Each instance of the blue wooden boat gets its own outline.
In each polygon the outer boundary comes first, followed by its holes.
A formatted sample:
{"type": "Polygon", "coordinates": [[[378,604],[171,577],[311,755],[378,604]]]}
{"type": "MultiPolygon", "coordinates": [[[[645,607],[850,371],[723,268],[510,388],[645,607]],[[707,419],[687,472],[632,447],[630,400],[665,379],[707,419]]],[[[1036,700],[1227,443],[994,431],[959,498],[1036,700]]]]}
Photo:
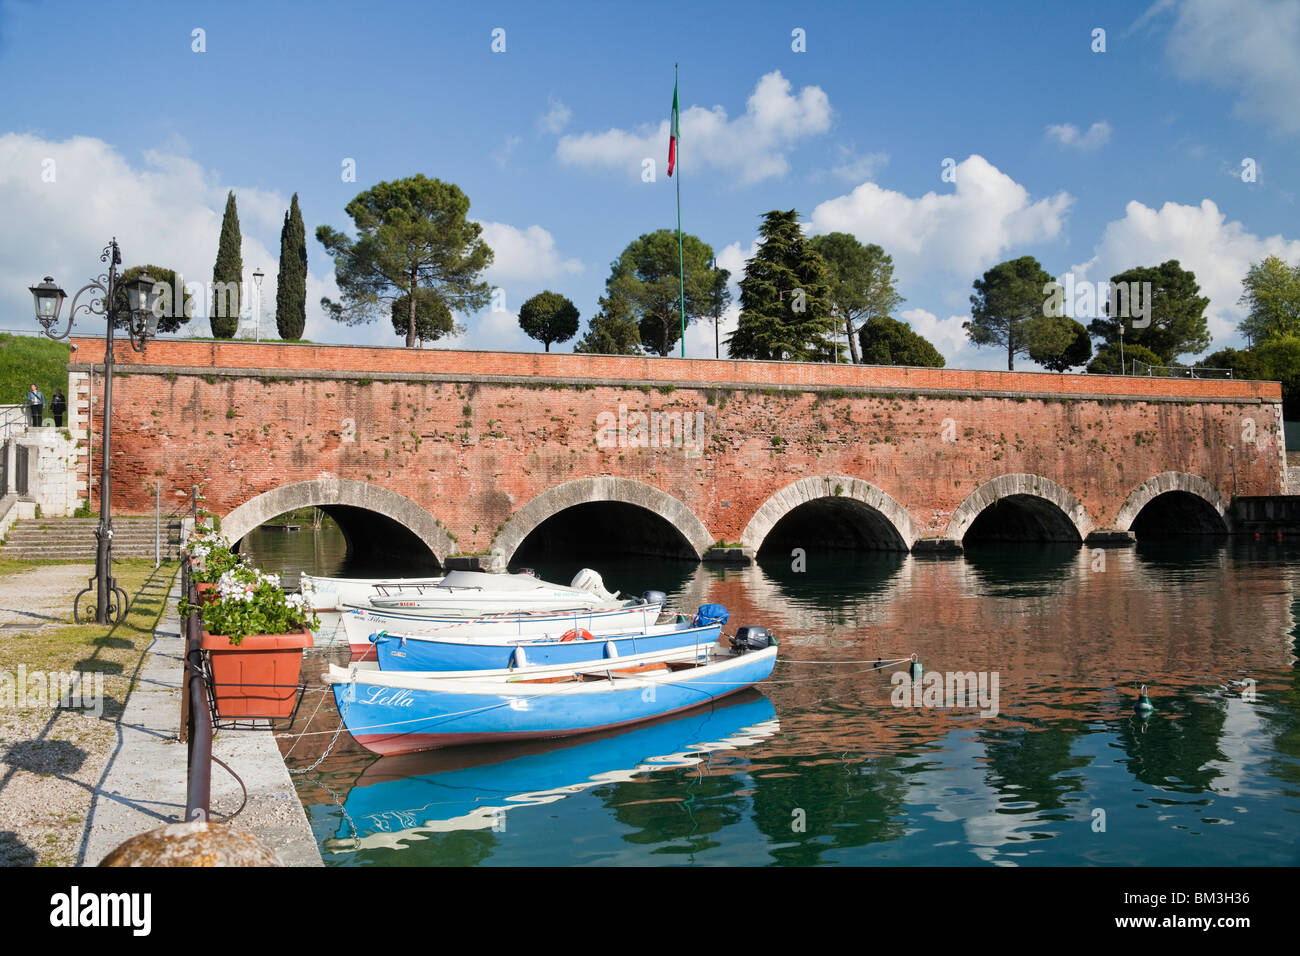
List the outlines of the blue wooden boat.
{"type": "Polygon", "coordinates": [[[751,686],[769,676],[775,664],[778,647],[764,636],[762,649],[749,649],[742,639],[735,648],[711,647],[707,661],[668,662],[624,674],[608,661],[602,673],[584,672],[567,677],[472,679],[414,679],[400,672],[354,673],[348,681],[324,674],[324,680],[331,685],[343,724],[359,744],[377,754],[394,754],[476,743],[567,736],[633,724],[692,708],[751,686]]]}
{"type": "Polygon", "coordinates": [[[645,780],[655,773],[695,766],[715,752],[748,748],[779,733],[780,725],[772,703],[756,690],[734,695],[709,710],[648,722],[633,729],[590,734],[568,740],[528,741],[485,748],[468,748],[377,759],[367,768],[348,792],[334,837],[323,840],[324,851],[341,855],[361,850],[409,850],[412,858],[401,863],[421,866],[421,842],[434,834],[468,830],[500,829],[506,813],[554,803],[612,782],[645,780]]]}
{"type": "Polygon", "coordinates": [[[443,639],[429,635],[411,635],[382,632],[373,637],[374,650],[380,669],[386,671],[462,671],[579,664],[680,648],[702,648],[719,642],[722,623],[703,624],[684,623],[648,626],[639,630],[610,634],[593,635],[584,629],[570,629],[567,635],[503,640],[499,638],[481,641],[443,639]]]}
{"type": "Polygon", "coordinates": [[[604,609],[577,609],[532,611],[524,610],[470,617],[432,616],[424,612],[404,612],[345,607],[340,619],[349,643],[352,659],[373,658],[372,637],[382,631],[438,636],[443,639],[490,639],[499,643],[527,637],[559,637],[568,630],[577,628],[596,633],[619,633],[655,624],[659,620],[664,600],[662,593],[651,591],[640,600],[604,609]]]}

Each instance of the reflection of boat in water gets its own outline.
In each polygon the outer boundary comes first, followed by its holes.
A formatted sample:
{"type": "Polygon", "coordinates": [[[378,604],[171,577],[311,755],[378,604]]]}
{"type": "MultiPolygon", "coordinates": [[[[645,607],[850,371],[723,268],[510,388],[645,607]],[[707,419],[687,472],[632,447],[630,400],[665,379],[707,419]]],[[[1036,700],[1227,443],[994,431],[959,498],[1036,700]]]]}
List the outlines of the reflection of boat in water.
{"type": "Polygon", "coordinates": [[[779,725],[772,702],[753,689],[710,708],[649,723],[628,731],[612,731],[585,736],[581,743],[547,740],[380,758],[368,767],[343,802],[344,817],[335,837],[324,840],[323,849],[333,853],[380,848],[404,849],[407,841],[424,839],[423,833],[500,829],[504,814],[513,808],[548,804],[603,784],[629,781],[646,772],[695,766],[713,752],[748,747],[779,732],[779,725]]]}

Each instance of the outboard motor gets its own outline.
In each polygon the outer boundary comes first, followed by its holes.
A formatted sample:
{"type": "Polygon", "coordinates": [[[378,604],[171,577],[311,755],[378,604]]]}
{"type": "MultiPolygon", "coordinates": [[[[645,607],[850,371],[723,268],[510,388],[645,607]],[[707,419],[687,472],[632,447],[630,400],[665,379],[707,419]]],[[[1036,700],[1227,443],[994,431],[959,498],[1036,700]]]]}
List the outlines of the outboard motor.
{"type": "Polygon", "coordinates": [[[641,597],[641,603],[648,605],[666,605],[667,597],[664,592],[657,590],[647,590],[641,597]]]}
{"type": "Polygon", "coordinates": [[[570,583],[572,589],[591,592],[604,601],[613,600],[618,596],[607,591],[603,584],[603,580],[598,572],[588,568],[584,568],[577,573],[570,583]]]}
{"type": "Polygon", "coordinates": [[[718,604],[708,604],[700,606],[692,622],[693,626],[703,626],[717,624],[726,624],[729,619],[729,613],[725,606],[718,604]]]}
{"type": "Polygon", "coordinates": [[[743,626],[738,628],[737,632],[730,642],[732,650],[739,654],[749,651],[763,650],[775,644],[775,637],[763,626],[743,626]]]}

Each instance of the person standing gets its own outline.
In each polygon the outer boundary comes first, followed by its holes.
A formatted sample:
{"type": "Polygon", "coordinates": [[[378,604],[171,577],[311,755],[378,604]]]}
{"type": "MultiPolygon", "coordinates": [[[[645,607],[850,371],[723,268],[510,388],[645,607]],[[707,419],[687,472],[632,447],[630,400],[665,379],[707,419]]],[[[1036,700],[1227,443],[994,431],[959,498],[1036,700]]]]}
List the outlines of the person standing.
{"type": "Polygon", "coordinates": [[[44,397],[35,384],[31,384],[27,398],[27,404],[29,409],[31,424],[34,428],[40,426],[45,402],[44,397]]]}
{"type": "Polygon", "coordinates": [[[60,388],[57,388],[50,402],[50,408],[54,419],[55,427],[59,428],[63,427],[63,419],[66,409],[66,400],[60,388]]]}

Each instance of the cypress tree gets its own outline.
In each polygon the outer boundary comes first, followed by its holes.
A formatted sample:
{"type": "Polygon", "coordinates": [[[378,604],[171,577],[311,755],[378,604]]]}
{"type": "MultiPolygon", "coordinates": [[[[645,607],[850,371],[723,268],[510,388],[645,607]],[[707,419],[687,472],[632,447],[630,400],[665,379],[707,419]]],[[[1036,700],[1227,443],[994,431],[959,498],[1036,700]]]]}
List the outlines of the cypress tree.
{"type": "Polygon", "coordinates": [[[242,275],[241,237],[234,194],[229,192],[221,229],[218,251],[213,274],[213,289],[209,306],[211,331],[215,338],[233,338],[238,329],[242,275]]]}
{"type": "Polygon", "coordinates": [[[279,336],[283,339],[296,340],[302,337],[306,320],[305,307],[306,297],[307,255],[304,226],[296,192],[292,198],[290,210],[286,213],[281,235],[281,247],[276,302],[276,322],[279,336]]]}

